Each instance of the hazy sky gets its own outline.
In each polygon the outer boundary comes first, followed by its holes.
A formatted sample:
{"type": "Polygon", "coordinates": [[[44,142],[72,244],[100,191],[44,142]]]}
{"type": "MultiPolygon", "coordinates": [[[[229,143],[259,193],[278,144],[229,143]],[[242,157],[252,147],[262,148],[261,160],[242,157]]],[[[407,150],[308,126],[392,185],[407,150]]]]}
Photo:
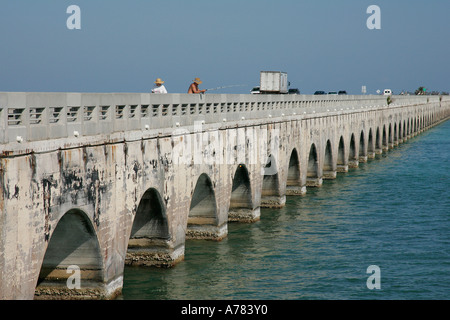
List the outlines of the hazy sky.
{"type": "Polygon", "coordinates": [[[338,0],[279,0],[275,1],[257,0],[126,0],[38,0],[0,0],[0,91],[131,92],[150,92],[156,77],[162,78],[169,93],[185,93],[193,78],[199,77],[203,80],[202,89],[241,84],[245,85],[211,93],[248,93],[252,87],[259,84],[259,72],[263,70],[286,71],[292,87],[299,88],[302,93],[311,94],[316,90],[332,91],[345,90],[353,94],[360,94],[362,85],[366,85],[368,93],[375,93],[377,89],[392,88],[396,94],[403,90],[413,91],[422,85],[431,90],[450,91],[450,0],[338,0]],[[71,15],[65,12],[70,5],[78,5],[81,10],[81,30],[68,30],[66,22],[71,15]],[[381,30],[368,30],[366,22],[371,15],[365,12],[370,5],[378,5],[381,10],[381,30]]]}

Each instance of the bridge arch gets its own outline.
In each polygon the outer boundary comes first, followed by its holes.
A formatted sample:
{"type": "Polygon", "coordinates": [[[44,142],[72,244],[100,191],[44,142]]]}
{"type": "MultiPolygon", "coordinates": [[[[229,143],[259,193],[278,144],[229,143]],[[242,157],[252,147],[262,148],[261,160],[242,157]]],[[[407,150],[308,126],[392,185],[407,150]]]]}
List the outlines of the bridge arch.
{"type": "Polygon", "coordinates": [[[373,131],[371,127],[369,130],[367,145],[367,157],[370,158],[374,158],[375,156],[375,141],[373,137],[373,131]]]}
{"type": "Polygon", "coordinates": [[[49,293],[45,290],[46,286],[54,287],[55,283],[61,283],[60,293],[65,290],[70,290],[67,285],[68,278],[78,270],[80,278],[79,279],[80,289],[89,290],[101,290],[104,281],[103,260],[96,232],[92,223],[88,216],[81,209],[71,209],[64,214],[58,222],[51,236],[42,262],[40,272],[37,281],[35,293],[38,299],[44,298],[49,293]]]}
{"type": "Polygon", "coordinates": [[[348,162],[345,156],[345,144],[343,136],[341,136],[339,140],[338,150],[337,163],[337,171],[340,172],[347,172],[348,170],[348,162]]]}
{"type": "Polygon", "coordinates": [[[324,157],[323,168],[323,178],[326,179],[332,179],[336,178],[336,167],[334,164],[333,154],[332,150],[332,146],[330,140],[327,140],[324,157]]]}
{"type": "Polygon", "coordinates": [[[307,186],[314,187],[320,186],[322,184],[322,180],[319,175],[319,159],[316,147],[314,143],[310,146],[310,150],[308,158],[307,179],[307,186]]]}
{"type": "Polygon", "coordinates": [[[228,216],[228,221],[251,222],[256,221],[259,217],[259,210],[257,213],[253,210],[252,191],[250,179],[248,170],[245,164],[239,164],[236,169],[233,179],[232,186],[228,216]]]}
{"type": "Polygon", "coordinates": [[[393,142],[394,144],[398,143],[398,135],[397,124],[398,123],[394,122],[393,133],[393,142]]]}
{"type": "Polygon", "coordinates": [[[296,148],[293,148],[289,160],[288,168],[287,172],[288,172],[287,176],[286,189],[287,195],[292,195],[296,194],[303,193],[302,189],[300,171],[300,165],[299,156],[296,148]]]}
{"type": "Polygon", "coordinates": [[[380,153],[381,149],[382,151],[382,146],[380,133],[380,129],[381,128],[377,127],[375,141],[375,151],[376,153],[380,153]]]}
{"type": "Polygon", "coordinates": [[[358,157],[356,151],[355,137],[353,133],[352,133],[350,141],[349,150],[349,167],[356,168],[354,167],[358,167],[359,163],[358,157]]]}
{"type": "Polygon", "coordinates": [[[392,148],[393,142],[392,126],[392,125],[390,122],[388,129],[388,147],[391,148],[392,148]]]}
{"type": "Polygon", "coordinates": [[[266,164],[264,168],[264,174],[262,183],[261,198],[261,207],[280,207],[284,206],[285,202],[285,196],[282,196],[280,188],[279,176],[278,167],[276,159],[274,155],[270,154],[267,159],[266,164]]]}
{"type": "Polygon", "coordinates": [[[135,215],[130,236],[130,239],[137,239],[141,238],[152,239],[169,239],[170,237],[166,213],[164,204],[159,192],[153,188],[149,188],[144,194],[141,199],[135,215]]]}
{"type": "Polygon", "coordinates": [[[367,161],[367,157],[366,146],[364,130],[362,130],[360,136],[359,146],[359,150],[358,152],[359,156],[358,160],[361,162],[363,162],[367,161]]]}
{"type": "Polygon", "coordinates": [[[172,238],[169,227],[168,219],[163,199],[157,189],[153,188],[149,188],[142,196],[135,214],[129,238],[125,262],[128,265],[137,265],[165,267],[174,265],[180,258],[179,253],[175,251],[171,244],[172,238]]]}
{"type": "Polygon", "coordinates": [[[383,132],[382,143],[382,147],[384,151],[388,150],[388,141],[387,134],[386,125],[383,125],[383,132]]]}
{"type": "Polygon", "coordinates": [[[211,179],[206,173],[202,173],[198,178],[194,189],[192,195],[189,210],[187,225],[187,238],[198,239],[205,238],[209,239],[212,235],[205,232],[211,226],[213,230],[218,225],[217,208],[215,193],[211,179]]]}

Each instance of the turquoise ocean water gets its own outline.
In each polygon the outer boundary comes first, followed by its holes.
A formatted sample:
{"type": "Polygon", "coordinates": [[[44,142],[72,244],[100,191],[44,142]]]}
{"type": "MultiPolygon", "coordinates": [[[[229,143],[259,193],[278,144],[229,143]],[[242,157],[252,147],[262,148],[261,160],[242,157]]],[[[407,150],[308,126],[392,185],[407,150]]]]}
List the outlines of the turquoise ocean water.
{"type": "Polygon", "coordinates": [[[237,300],[358,299],[410,300],[421,299],[450,299],[450,120],[411,139],[392,150],[344,174],[339,174],[336,180],[326,180],[321,188],[310,188],[304,197],[287,197],[287,205],[282,209],[261,209],[261,221],[251,224],[229,224],[228,238],[220,242],[202,241],[186,241],[185,261],[170,269],[125,267],[123,294],[118,299],[180,300],[185,299],[237,300]],[[369,290],[366,282],[372,274],[366,270],[371,265],[378,265],[380,289],[369,290]]]}

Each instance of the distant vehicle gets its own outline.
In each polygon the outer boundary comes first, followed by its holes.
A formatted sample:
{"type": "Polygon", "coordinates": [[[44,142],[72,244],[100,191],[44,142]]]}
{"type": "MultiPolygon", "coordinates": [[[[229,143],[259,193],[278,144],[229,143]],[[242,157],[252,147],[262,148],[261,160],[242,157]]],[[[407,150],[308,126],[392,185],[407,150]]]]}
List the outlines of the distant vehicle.
{"type": "Polygon", "coordinates": [[[326,94],[325,91],[317,91],[313,94],[316,95],[325,95],[326,94]]]}
{"type": "Polygon", "coordinates": [[[340,95],[345,95],[348,93],[344,90],[342,90],[337,93],[340,95]]]}
{"type": "Polygon", "coordinates": [[[391,89],[386,89],[383,91],[383,95],[392,95],[392,93],[391,89]]]}
{"type": "Polygon", "coordinates": [[[338,95],[338,93],[334,91],[327,93],[330,95],[338,95]]]}
{"type": "Polygon", "coordinates": [[[254,87],[251,91],[250,93],[253,94],[260,94],[260,87],[258,86],[256,87],[254,87]]]}
{"type": "Polygon", "coordinates": [[[288,90],[288,94],[300,94],[300,93],[299,89],[295,88],[292,88],[288,90]]]}
{"type": "Polygon", "coordinates": [[[288,89],[289,83],[287,79],[287,73],[278,71],[260,71],[260,93],[273,94],[284,94],[288,93],[288,89]]]}

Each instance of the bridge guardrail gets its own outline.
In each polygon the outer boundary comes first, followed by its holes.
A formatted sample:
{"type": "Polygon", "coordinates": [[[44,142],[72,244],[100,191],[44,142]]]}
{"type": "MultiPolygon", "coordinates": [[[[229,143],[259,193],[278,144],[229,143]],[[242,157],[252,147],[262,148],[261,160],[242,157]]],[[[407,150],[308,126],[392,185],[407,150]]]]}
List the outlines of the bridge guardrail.
{"type": "MultiPolygon", "coordinates": [[[[368,95],[323,96],[309,95],[261,95],[239,94],[209,94],[203,95],[131,93],[40,93],[0,92],[0,144],[28,141],[36,141],[103,134],[107,135],[118,132],[137,130],[152,130],[195,125],[196,120],[208,123],[219,123],[249,119],[263,119],[275,117],[355,110],[371,108],[388,108],[386,96],[368,95]]],[[[448,96],[394,96],[390,107],[450,101],[448,96]]]]}

